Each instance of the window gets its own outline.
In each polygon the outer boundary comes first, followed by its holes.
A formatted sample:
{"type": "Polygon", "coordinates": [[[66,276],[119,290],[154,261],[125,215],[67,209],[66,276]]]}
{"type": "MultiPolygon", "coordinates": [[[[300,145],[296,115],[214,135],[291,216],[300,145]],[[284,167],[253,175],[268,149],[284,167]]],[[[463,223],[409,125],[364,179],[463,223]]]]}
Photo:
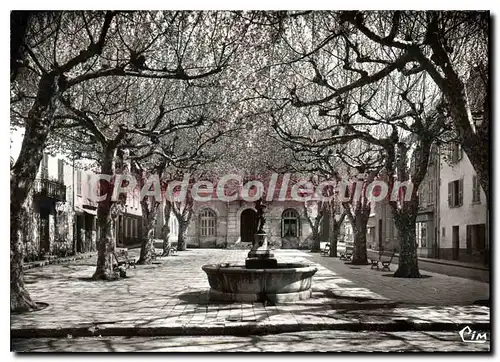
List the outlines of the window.
{"type": "Polygon", "coordinates": [[[282,237],[299,237],[299,217],[296,211],[292,209],[288,209],[283,212],[282,219],[282,237]]]}
{"type": "Polygon", "coordinates": [[[462,179],[456,180],[452,182],[448,183],[448,204],[450,208],[457,207],[459,207],[463,205],[463,177],[462,179]]]}
{"type": "Polygon", "coordinates": [[[445,237],[446,235],[446,231],[445,233],[446,229],[445,227],[442,227],[442,237],[445,237]]]}
{"type": "Polygon", "coordinates": [[[48,177],[48,154],[44,153],[43,155],[41,171],[41,178],[43,179],[47,179],[48,177]]]}
{"type": "Polygon", "coordinates": [[[472,202],[475,203],[480,203],[480,187],[477,176],[473,176],[472,181],[473,181],[472,192],[472,202]]]}
{"type": "Polygon", "coordinates": [[[460,161],[463,157],[463,150],[460,144],[456,143],[452,145],[452,163],[456,163],[460,161]]]}
{"type": "Polygon", "coordinates": [[[202,211],[201,212],[199,216],[200,222],[200,235],[203,236],[215,236],[215,231],[216,217],[215,213],[212,210],[206,209],[202,211]]]}
{"type": "Polygon", "coordinates": [[[428,182],[428,203],[429,205],[433,205],[434,203],[434,178],[432,177],[428,182]]]}
{"type": "Polygon", "coordinates": [[[64,161],[62,159],[58,159],[58,180],[60,183],[64,183],[64,161]]]}
{"type": "Polygon", "coordinates": [[[82,192],[82,171],[78,169],[76,177],[77,178],[76,183],[76,194],[79,196],[81,196],[82,192]]]}

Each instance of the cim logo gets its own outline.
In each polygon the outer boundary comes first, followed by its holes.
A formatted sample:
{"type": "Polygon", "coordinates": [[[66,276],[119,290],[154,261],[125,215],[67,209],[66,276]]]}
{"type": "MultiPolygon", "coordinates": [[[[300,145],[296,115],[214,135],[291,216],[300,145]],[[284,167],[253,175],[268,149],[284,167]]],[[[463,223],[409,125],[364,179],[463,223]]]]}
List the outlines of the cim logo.
{"type": "Polygon", "coordinates": [[[460,331],[459,330],[459,334],[463,342],[472,343],[486,343],[488,340],[487,332],[482,332],[484,333],[474,331],[468,326],[467,326],[460,331]]]}

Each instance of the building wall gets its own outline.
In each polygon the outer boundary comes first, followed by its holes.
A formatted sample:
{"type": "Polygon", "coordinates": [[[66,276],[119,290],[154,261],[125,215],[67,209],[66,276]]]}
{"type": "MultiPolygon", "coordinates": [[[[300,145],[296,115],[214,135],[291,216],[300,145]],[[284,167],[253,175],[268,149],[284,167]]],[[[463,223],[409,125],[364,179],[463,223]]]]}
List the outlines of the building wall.
{"type": "MultiPolygon", "coordinates": [[[[242,212],[247,209],[254,209],[254,202],[237,201],[228,203],[223,201],[215,200],[214,201],[199,203],[195,202],[193,216],[187,231],[187,247],[199,247],[203,248],[208,247],[216,248],[229,247],[246,247],[249,245],[242,245],[240,232],[242,212]],[[213,211],[216,216],[215,236],[200,236],[200,213],[207,208],[213,211]]],[[[309,248],[312,242],[312,231],[303,213],[303,203],[292,201],[276,201],[267,207],[265,216],[266,218],[265,231],[268,236],[268,242],[271,247],[278,248],[309,248]],[[286,238],[281,236],[282,232],[282,214],[287,209],[294,209],[298,215],[299,233],[299,238],[286,238]]]]}
{"type": "Polygon", "coordinates": [[[373,209],[373,213],[371,213],[368,224],[368,228],[370,229],[370,235],[367,235],[367,243],[371,244],[373,242],[372,249],[378,250],[382,249],[387,250],[399,249],[399,240],[397,236],[397,230],[394,223],[392,211],[390,206],[386,200],[383,200],[378,202],[374,203],[373,209]]]}
{"type": "MultiPolygon", "coordinates": [[[[22,237],[24,245],[24,255],[26,261],[32,261],[40,259],[46,254],[58,256],[65,256],[71,254],[73,249],[73,239],[74,229],[72,199],[71,195],[72,188],[67,185],[72,185],[72,166],[66,162],[62,162],[62,179],[59,179],[59,157],[47,155],[47,173],[43,178],[60,182],[66,185],[66,198],[60,202],[56,202],[44,196],[37,195],[32,189],[27,199],[23,219],[23,226],[22,237]]],[[[42,164],[37,174],[36,180],[42,178],[42,164]]]]}
{"type": "MultiPolygon", "coordinates": [[[[453,259],[453,252],[452,231],[453,226],[458,226],[459,230],[459,247],[458,256],[459,260],[482,262],[483,253],[467,253],[467,225],[484,224],[488,229],[487,220],[487,214],[486,197],[482,189],[480,192],[480,203],[472,203],[472,192],[473,178],[475,172],[466,154],[464,153],[462,159],[456,163],[450,165],[443,159],[441,166],[440,204],[439,233],[439,258],[453,259]],[[457,180],[463,178],[463,202],[461,206],[455,207],[448,206],[448,183],[457,180]],[[445,231],[443,235],[443,228],[445,231]]],[[[486,248],[488,248],[488,240],[486,237],[486,248]]]]}

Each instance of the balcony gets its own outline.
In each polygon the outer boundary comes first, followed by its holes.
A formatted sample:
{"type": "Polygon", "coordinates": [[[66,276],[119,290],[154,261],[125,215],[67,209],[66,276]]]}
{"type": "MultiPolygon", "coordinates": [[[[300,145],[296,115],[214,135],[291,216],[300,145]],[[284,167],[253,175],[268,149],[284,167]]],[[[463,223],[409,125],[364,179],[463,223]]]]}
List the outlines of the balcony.
{"type": "Polygon", "coordinates": [[[62,183],[56,180],[42,179],[35,179],[33,187],[34,194],[41,196],[45,196],[45,197],[53,199],[55,201],[66,202],[66,186],[62,183]]]}

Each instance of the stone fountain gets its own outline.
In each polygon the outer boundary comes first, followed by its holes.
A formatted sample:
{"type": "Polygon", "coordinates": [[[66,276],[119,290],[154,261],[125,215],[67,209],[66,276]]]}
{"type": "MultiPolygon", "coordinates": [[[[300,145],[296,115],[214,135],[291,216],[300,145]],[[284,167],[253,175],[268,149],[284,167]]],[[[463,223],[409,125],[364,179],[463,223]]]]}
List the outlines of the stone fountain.
{"type": "Polygon", "coordinates": [[[302,263],[279,263],[268,246],[267,235],[264,230],[265,221],[264,212],[266,206],[262,198],[256,201],[258,224],[251,249],[245,261],[245,265],[231,264],[213,264],[205,265],[201,268],[206,272],[210,286],[210,300],[214,301],[235,302],[253,302],[257,301],[277,303],[290,302],[307,299],[311,297],[312,278],[318,268],[302,263]]]}

